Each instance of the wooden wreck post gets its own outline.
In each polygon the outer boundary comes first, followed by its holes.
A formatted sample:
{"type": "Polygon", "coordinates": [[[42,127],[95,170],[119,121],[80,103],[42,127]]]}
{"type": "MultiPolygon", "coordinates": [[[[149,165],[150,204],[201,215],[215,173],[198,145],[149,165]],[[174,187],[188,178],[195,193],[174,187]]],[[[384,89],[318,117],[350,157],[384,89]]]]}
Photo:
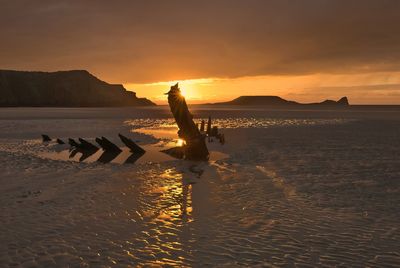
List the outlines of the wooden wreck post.
{"type": "Polygon", "coordinates": [[[205,122],[203,119],[201,122],[200,131],[203,132],[204,132],[205,128],[205,122]]]}
{"type": "Polygon", "coordinates": [[[210,136],[211,134],[212,124],[211,120],[211,116],[209,116],[207,124],[207,129],[206,134],[210,136]]]}
{"type": "Polygon", "coordinates": [[[200,132],[193,120],[193,116],[189,111],[184,96],[182,96],[178,83],[172,87],[168,93],[168,102],[172,113],[179,128],[178,135],[180,138],[186,141],[186,144],[184,150],[185,158],[191,160],[208,160],[209,156],[209,152],[206,145],[204,136],[200,132]]]}

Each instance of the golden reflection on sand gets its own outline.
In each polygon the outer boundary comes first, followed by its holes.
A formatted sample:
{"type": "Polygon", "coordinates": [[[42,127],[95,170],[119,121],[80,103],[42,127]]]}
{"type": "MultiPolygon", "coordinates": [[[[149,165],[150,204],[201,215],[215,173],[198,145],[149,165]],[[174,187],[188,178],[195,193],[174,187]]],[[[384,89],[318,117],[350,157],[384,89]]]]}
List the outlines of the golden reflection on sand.
{"type": "Polygon", "coordinates": [[[185,141],[184,140],[179,138],[179,139],[176,140],[176,146],[180,147],[184,145],[185,143],[185,141]]]}
{"type": "Polygon", "coordinates": [[[140,213],[143,217],[143,220],[149,225],[150,229],[145,236],[147,241],[143,241],[145,245],[144,252],[153,252],[152,259],[145,263],[148,264],[162,267],[167,266],[180,266],[188,261],[182,255],[178,261],[175,257],[167,258],[181,252],[188,252],[189,242],[192,238],[192,223],[194,222],[192,197],[193,191],[193,186],[189,181],[188,174],[179,171],[174,168],[169,168],[158,174],[153,180],[145,181],[140,192],[143,198],[143,208],[140,213]]]}
{"type": "Polygon", "coordinates": [[[158,194],[159,196],[155,201],[155,205],[151,211],[146,211],[145,214],[149,214],[155,216],[154,221],[162,220],[166,222],[180,220],[187,222],[193,221],[192,214],[193,209],[192,206],[192,185],[185,182],[185,179],[182,173],[178,173],[175,169],[167,169],[161,175],[162,186],[157,186],[148,190],[149,193],[154,194],[158,194]]]}

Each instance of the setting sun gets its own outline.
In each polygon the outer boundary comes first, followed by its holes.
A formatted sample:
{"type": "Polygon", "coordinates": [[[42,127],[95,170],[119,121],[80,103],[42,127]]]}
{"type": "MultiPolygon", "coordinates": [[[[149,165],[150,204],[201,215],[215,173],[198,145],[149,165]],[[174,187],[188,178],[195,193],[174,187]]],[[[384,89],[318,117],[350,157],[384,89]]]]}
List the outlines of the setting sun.
{"type": "Polygon", "coordinates": [[[184,80],[166,81],[153,83],[143,84],[124,84],[125,87],[129,89],[133,89],[136,91],[142,91],[151,92],[151,94],[154,94],[153,100],[157,103],[162,104],[166,102],[164,93],[170,86],[179,83],[179,87],[182,95],[185,99],[191,103],[204,103],[205,100],[209,100],[210,96],[215,97],[210,94],[208,89],[213,90],[212,86],[215,86],[214,79],[208,78],[206,79],[196,79],[184,80]],[[206,92],[206,96],[204,95],[206,92]]]}
{"type": "Polygon", "coordinates": [[[196,87],[196,84],[186,85],[185,86],[183,82],[182,84],[182,87],[180,88],[181,90],[181,95],[186,98],[184,99],[191,100],[201,100],[202,98],[202,97],[199,93],[196,87]]]}

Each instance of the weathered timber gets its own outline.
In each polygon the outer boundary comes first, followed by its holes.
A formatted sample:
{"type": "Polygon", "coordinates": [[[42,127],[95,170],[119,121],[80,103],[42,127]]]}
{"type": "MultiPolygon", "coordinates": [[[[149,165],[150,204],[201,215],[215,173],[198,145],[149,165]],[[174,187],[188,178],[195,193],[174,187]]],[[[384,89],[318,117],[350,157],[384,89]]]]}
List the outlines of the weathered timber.
{"type": "Polygon", "coordinates": [[[99,150],[84,150],[76,148],[70,152],[69,159],[70,157],[70,159],[75,157],[77,153],[80,153],[81,155],[80,159],[79,157],[79,162],[83,162],[84,161],[91,156],[97,152],[99,150]]]}
{"type": "Polygon", "coordinates": [[[73,139],[71,138],[68,139],[68,144],[73,147],[78,148],[80,148],[80,144],[73,139]]]}
{"type": "Polygon", "coordinates": [[[98,149],[98,147],[97,147],[91,143],[81,138],[79,138],[79,142],[78,142],[71,138],[69,138],[68,141],[68,143],[72,148],[70,156],[70,158],[73,158],[78,152],[82,154],[82,160],[79,161],[82,161],[91,155],[95,153],[98,149]]]}
{"type": "Polygon", "coordinates": [[[209,116],[207,125],[207,129],[206,134],[210,136],[211,134],[211,129],[212,125],[211,116],[209,116]]]}
{"type": "Polygon", "coordinates": [[[98,147],[87,141],[81,138],[79,138],[80,146],[81,149],[91,151],[96,150],[97,152],[98,148],[98,147]]]}
{"type": "Polygon", "coordinates": [[[102,155],[101,155],[97,161],[103,163],[108,163],[115,159],[120,153],[120,151],[104,151],[102,155]]]}
{"type": "Polygon", "coordinates": [[[121,140],[131,151],[131,152],[140,154],[144,154],[146,151],[138,145],[133,141],[130,139],[126,137],[121,134],[118,134],[118,135],[121,140]]]}
{"type": "Polygon", "coordinates": [[[209,152],[206,145],[204,137],[200,132],[193,120],[193,117],[189,110],[184,97],[182,95],[178,83],[171,87],[169,92],[167,93],[168,97],[168,102],[172,113],[174,117],[179,129],[178,134],[179,137],[186,141],[186,146],[184,146],[184,155],[185,159],[194,160],[208,160],[209,156],[209,152]]]}
{"type": "Polygon", "coordinates": [[[203,120],[201,121],[200,130],[202,132],[204,132],[205,128],[205,121],[203,120]]]}
{"type": "Polygon", "coordinates": [[[69,158],[71,159],[75,157],[77,153],[81,152],[77,149],[75,148],[71,150],[70,153],[69,158]]]}
{"type": "Polygon", "coordinates": [[[89,150],[81,151],[82,154],[80,158],[79,159],[80,162],[82,162],[94,154],[99,150],[97,149],[95,150],[89,150]]]}
{"type": "Polygon", "coordinates": [[[121,152],[122,150],[116,145],[104,137],[100,137],[102,138],[96,138],[95,141],[99,144],[101,148],[105,151],[121,152]]]}
{"type": "Polygon", "coordinates": [[[50,142],[52,139],[47,135],[43,134],[41,135],[42,137],[42,141],[45,142],[50,142]]]}
{"type": "Polygon", "coordinates": [[[136,153],[132,154],[126,159],[124,163],[127,164],[134,164],[137,160],[143,156],[144,155],[139,153],[136,153]]]}

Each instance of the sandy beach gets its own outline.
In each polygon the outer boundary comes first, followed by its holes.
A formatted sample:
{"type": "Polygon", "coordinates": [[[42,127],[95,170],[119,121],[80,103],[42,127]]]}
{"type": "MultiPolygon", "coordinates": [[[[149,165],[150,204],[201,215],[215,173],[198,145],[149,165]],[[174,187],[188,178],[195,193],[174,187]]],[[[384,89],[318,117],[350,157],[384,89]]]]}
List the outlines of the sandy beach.
{"type": "Polygon", "coordinates": [[[226,144],[209,143],[209,148],[217,157],[205,163],[172,159],[147,158],[135,164],[107,163],[54,159],[43,154],[64,150],[54,143],[43,144],[39,135],[47,134],[54,138],[82,137],[90,141],[99,136],[105,136],[119,145],[117,134],[122,133],[137,141],[143,146],[154,146],[161,141],[172,141],[176,128],[167,107],[131,108],[0,108],[0,204],[1,212],[0,235],[0,267],[88,267],[171,266],[194,267],[210,266],[301,267],[398,267],[400,263],[400,110],[379,108],[373,109],[364,108],[329,111],[247,109],[243,108],[194,106],[193,111],[196,120],[212,116],[226,137],[226,144]]]}

